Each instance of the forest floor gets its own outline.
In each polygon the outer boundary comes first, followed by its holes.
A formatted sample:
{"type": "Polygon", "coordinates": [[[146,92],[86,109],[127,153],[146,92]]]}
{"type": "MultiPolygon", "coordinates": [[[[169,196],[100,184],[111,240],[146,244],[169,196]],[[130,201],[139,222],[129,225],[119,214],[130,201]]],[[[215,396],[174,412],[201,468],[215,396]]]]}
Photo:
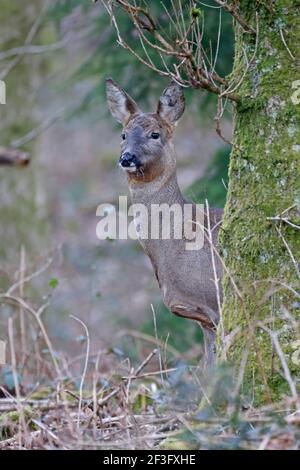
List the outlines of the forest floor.
{"type": "Polygon", "coordinates": [[[300,422],[299,403],[288,397],[281,401],[258,409],[235,393],[230,369],[222,367],[216,369],[205,379],[199,366],[193,365],[190,356],[194,356],[194,352],[183,354],[157,338],[133,330],[120,332],[118,339],[125,338],[132,351],[129,358],[120,347],[94,351],[90,349],[89,331],[81,320],[73,317],[82,327],[82,354],[72,356],[55,350],[41,319],[41,314],[30,307],[27,302],[11,295],[9,301],[14,302],[22,309],[31,309],[32,323],[28,332],[34,335],[33,352],[22,352],[22,338],[18,337],[16,326],[10,318],[8,325],[9,340],[8,348],[12,366],[0,368],[4,383],[0,388],[0,449],[182,449],[300,449],[300,422]]]}

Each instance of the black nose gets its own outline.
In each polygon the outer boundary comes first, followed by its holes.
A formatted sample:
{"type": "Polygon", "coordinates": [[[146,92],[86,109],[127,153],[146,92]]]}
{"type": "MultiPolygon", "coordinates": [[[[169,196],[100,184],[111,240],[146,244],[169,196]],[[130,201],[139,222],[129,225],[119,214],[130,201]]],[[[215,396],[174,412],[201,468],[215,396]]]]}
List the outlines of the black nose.
{"type": "Polygon", "coordinates": [[[125,167],[129,167],[132,163],[135,164],[137,163],[137,159],[135,154],[132,154],[128,152],[126,152],[120,156],[120,162],[121,166],[125,167]]]}

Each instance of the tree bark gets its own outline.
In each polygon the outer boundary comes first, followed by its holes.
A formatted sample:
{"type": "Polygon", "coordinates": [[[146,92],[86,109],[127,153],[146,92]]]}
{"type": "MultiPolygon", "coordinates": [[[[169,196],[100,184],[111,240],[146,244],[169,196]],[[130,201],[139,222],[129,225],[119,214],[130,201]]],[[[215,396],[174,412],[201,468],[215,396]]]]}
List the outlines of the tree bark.
{"type": "Polygon", "coordinates": [[[236,83],[246,73],[238,92],[242,101],[235,107],[234,126],[234,143],[230,161],[228,195],[220,238],[224,261],[228,270],[224,280],[224,300],[222,320],[219,332],[218,353],[220,361],[226,358],[238,372],[244,371],[242,390],[257,404],[269,402],[287,394],[294,395],[300,378],[300,349],[299,334],[300,300],[300,135],[299,127],[300,119],[300,81],[299,55],[300,33],[300,2],[296,0],[280,0],[273,2],[240,0],[238,4],[240,13],[253,28],[257,29],[258,37],[243,32],[240,26],[235,25],[235,60],[233,73],[236,83]],[[221,335],[225,340],[225,348],[221,341],[221,335]]]}

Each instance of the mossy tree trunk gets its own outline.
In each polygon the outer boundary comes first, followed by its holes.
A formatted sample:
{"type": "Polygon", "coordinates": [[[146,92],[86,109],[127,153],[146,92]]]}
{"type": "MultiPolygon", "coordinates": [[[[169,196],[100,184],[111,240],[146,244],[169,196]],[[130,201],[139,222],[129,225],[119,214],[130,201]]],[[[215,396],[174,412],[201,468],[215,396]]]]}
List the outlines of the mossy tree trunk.
{"type": "MultiPolygon", "coordinates": [[[[243,390],[257,403],[264,403],[279,398],[285,393],[294,394],[300,379],[300,353],[299,330],[300,302],[300,138],[300,94],[296,88],[300,88],[299,52],[300,38],[300,2],[296,0],[258,1],[242,0],[238,2],[240,14],[258,31],[258,37],[243,32],[239,26],[235,28],[236,42],[234,72],[237,80],[246,72],[239,90],[241,100],[235,109],[234,140],[229,173],[229,188],[223,227],[220,238],[224,259],[229,272],[225,275],[224,286],[223,324],[221,328],[227,340],[226,358],[237,368],[244,362],[243,390]],[[230,279],[231,275],[237,286],[230,279]]],[[[219,358],[224,358],[224,346],[219,342],[219,358]]]]}

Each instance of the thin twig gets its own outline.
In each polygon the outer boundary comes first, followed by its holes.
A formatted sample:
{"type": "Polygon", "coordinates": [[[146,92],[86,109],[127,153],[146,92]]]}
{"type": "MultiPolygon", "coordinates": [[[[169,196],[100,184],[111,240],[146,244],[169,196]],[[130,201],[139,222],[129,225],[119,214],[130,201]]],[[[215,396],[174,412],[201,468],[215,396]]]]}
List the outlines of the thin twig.
{"type": "Polygon", "coordinates": [[[297,401],[299,397],[297,391],[296,386],[293,380],[283,352],[281,348],[280,344],[278,340],[278,335],[273,331],[268,328],[261,322],[260,323],[259,321],[258,326],[268,333],[274,345],[280,360],[284,373],[285,378],[289,385],[292,397],[297,401]]]}
{"type": "Polygon", "coordinates": [[[275,228],[280,237],[284,244],[286,248],[294,266],[298,277],[300,281],[300,271],[297,260],[295,258],[292,251],[282,233],[280,229],[276,226],[275,227],[275,228]]]}
{"type": "Polygon", "coordinates": [[[283,222],[295,229],[298,230],[300,230],[300,226],[297,225],[291,222],[288,218],[279,216],[274,216],[276,217],[268,217],[267,220],[270,220],[283,222]]]}
{"type": "MultiPolygon", "coordinates": [[[[33,40],[37,33],[42,23],[45,14],[48,7],[48,2],[46,1],[43,6],[40,13],[39,14],[35,20],[33,24],[26,37],[24,45],[29,46],[33,40]]],[[[21,61],[23,57],[22,55],[17,55],[0,74],[0,80],[4,80],[11,70],[18,65],[21,61]]]]}
{"type": "MultiPolygon", "coordinates": [[[[141,364],[132,374],[134,377],[139,375],[142,370],[143,370],[153,357],[157,354],[158,350],[154,349],[141,364]]],[[[123,384],[124,383],[122,383],[108,394],[108,395],[99,401],[98,402],[98,407],[102,406],[108,402],[114,396],[121,391],[123,384]]]]}
{"type": "Polygon", "coordinates": [[[79,392],[78,414],[77,419],[77,427],[79,431],[80,425],[80,420],[82,403],[83,393],[83,388],[86,375],[88,366],[90,347],[90,340],[88,328],[82,320],[70,314],[70,318],[74,319],[76,321],[81,324],[84,329],[86,337],[86,342],[87,344],[86,349],[85,362],[80,383],[79,392]]]}
{"type": "MultiPolygon", "coordinates": [[[[210,210],[207,198],[205,201],[206,210],[207,224],[207,230],[209,242],[211,257],[212,266],[213,272],[213,280],[215,288],[217,301],[219,321],[219,325],[221,334],[222,345],[225,343],[225,338],[224,327],[222,318],[222,314],[220,284],[220,279],[218,278],[216,265],[215,254],[213,248],[213,242],[211,226],[210,215],[210,210]]],[[[225,358],[226,361],[226,355],[225,358]]]]}
{"type": "Polygon", "coordinates": [[[227,3],[227,2],[220,0],[215,0],[215,2],[219,4],[222,7],[235,18],[236,21],[242,26],[243,30],[247,33],[255,34],[256,33],[255,29],[251,26],[247,24],[247,23],[238,12],[236,2],[234,6],[227,3]]]}
{"type": "Polygon", "coordinates": [[[50,354],[58,377],[62,381],[62,373],[58,364],[51,342],[49,338],[46,330],[42,321],[40,317],[34,309],[26,302],[18,297],[5,294],[0,294],[0,302],[6,302],[15,304],[20,305],[34,317],[38,324],[42,333],[50,354]]]}
{"type": "Polygon", "coordinates": [[[56,51],[65,47],[69,39],[67,37],[62,40],[52,44],[46,45],[27,45],[10,49],[6,51],[0,53],[0,61],[16,56],[33,55],[46,53],[56,51]]]}
{"type": "Polygon", "coordinates": [[[22,280],[20,279],[9,288],[6,293],[7,295],[11,295],[13,292],[15,290],[20,287],[21,282],[24,284],[31,281],[33,279],[37,277],[49,268],[53,261],[53,258],[49,258],[45,264],[45,265],[40,268],[36,271],[24,277],[22,280]]]}
{"type": "Polygon", "coordinates": [[[283,43],[290,56],[293,59],[291,60],[295,60],[295,56],[293,55],[286,42],[283,32],[282,28],[280,28],[280,35],[283,43]]]}
{"type": "Polygon", "coordinates": [[[8,322],[8,332],[10,349],[11,361],[11,365],[14,385],[16,396],[18,414],[19,428],[18,434],[19,444],[19,449],[21,447],[22,432],[25,437],[27,433],[24,411],[21,401],[20,386],[19,379],[17,371],[17,367],[15,351],[14,342],[13,319],[9,317],[8,322]]]}

